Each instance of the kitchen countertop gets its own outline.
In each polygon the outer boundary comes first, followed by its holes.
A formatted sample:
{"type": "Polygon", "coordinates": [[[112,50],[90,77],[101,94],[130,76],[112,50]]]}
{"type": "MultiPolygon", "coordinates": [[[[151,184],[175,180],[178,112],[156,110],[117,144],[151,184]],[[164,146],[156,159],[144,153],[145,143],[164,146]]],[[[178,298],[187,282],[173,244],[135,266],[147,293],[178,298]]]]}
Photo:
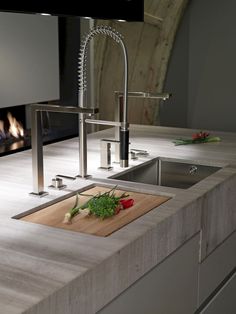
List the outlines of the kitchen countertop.
{"type": "MultiPolygon", "coordinates": [[[[38,314],[45,313],[54,314],[76,313],[91,314],[97,311],[188,240],[201,229],[201,212],[199,208],[202,196],[236,175],[236,133],[211,132],[222,138],[222,142],[195,145],[173,146],[172,139],[184,136],[189,137],[197,130],[146,126],[131,126],[130,138],[131,148],[148,150],[149,156],[130,162],[130,166],[137,165],[158,156],[189,160],[210,165],[222,166],[221,170],[186,190],[132,183],[132,190],[164,195],[169,195],[173,198],[109,236],[104,238],[31,223],[14,219],[11,217],[54,200],[62,196],[91,184],[95,181],[107,182],[107,177],[124,170],[117,165],[110,171],[99,170],[99,139],[113,137],[113,128],[88,135],[88,173],[94,176],[89,180],[65,181],[67,188],[60,191],[48,190],[50,194],[43,198],[36,198],[29,195],[32,189],[31,150],[1,157],[0,170],[1,195],[0,210],[0,303],[1,313],[8,314],[38,314]]],[[[78,174],[79,165],[78,146],[78,138],[44,146],[45,178],[46,190],[55,174],[74,176],[78,174]]],[[[125,182],[123,187],[131,185],[125,182]]]]}

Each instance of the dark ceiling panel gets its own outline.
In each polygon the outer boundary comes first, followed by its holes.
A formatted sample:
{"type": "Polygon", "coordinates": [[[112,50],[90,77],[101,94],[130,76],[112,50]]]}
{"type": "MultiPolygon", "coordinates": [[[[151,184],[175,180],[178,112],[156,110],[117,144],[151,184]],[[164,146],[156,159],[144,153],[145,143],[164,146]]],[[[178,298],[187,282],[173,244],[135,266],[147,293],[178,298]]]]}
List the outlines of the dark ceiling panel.
{"type": "Polygon", "coordinates": [[[34,3],[26,1],[20,1],[19,3],[9,2],[4,3],[0,4],[0,11],[16,12],[23,13],[47,13],[52,15],[63,16],[74,16],[89,17],[103,19],[123,19],[129,21],[143,21],[144,13],[144,0],[100,0],[98,1],[86,0],[80,5],[81,2],[76,2],[71,0],[67,0],[65,5],[61,8],[54,5],[50,5],[49,1],[41,1],[38,3],[34,3]]]}

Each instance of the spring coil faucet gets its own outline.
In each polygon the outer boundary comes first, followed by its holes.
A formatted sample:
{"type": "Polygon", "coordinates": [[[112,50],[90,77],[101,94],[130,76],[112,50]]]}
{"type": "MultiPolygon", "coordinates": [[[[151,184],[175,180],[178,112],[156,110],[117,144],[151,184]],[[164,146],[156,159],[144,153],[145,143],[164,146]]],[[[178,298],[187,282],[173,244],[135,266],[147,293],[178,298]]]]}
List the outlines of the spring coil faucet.
{"type": "MultiPolygon", "coordinates": [[[[80,49],[78,61],[79,87],[79,107],[83,108],[87,107],[86,103],[87,83],[86,67],[87,59],[88,45],[95,35],[103,35],[108,36],[118,43],[121,47],[123,52],[124,62],[124,80],[123,103],[123,115],[122,120],[120,124],[120,163],[121,167],[128,167],[128,154],[129,132],[127,120],[127,105],[128,83],[128,64],[127,51],[121,35],[120,33],[108,26],[97,26],[90,31],[86,36],[82,44],[80,49]]],[[[108,121],[94,120],[90,121],[85,119],[85,115],[81,114],[79,116],[79,125],[80,157],[80,177],[87,177],[87,150],[86,127],[86,122],[97,124],[104,124],[109,125],[108,121]]],[[[114,125],[114,121],[113,124],[111,123],[110,125],[114,125]]]]}

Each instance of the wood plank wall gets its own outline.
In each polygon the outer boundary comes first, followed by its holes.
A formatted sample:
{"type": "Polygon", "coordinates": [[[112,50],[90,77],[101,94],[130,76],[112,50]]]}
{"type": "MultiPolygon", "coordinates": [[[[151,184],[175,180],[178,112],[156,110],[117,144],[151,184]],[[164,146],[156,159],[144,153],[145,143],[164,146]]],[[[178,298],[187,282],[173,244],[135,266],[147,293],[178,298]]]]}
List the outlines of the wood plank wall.
{"type": "MultiPolygon", "coordinates": [[[[129,91],[138,91],[161,92],[162,90],[171,51],[178,26],[187,4],[188,0],[145,0],[145,22],[123,22],[112,21],[96,20],[95,25],[108,25],[120,32],[124,37],[124,41],[127,47],[129,64],[129,91]]],[[[100,105],[100,119],[114,120],[114,111],[115,105],[114,90],[122,90],[123,74],[123,66],[122,51],[113,40],[105,36],[97,36],[94,42],[94,50],[95,54],[94,59],[95,81],[95,103],[100,105]]],[[[159,104],[157,100],[129,99],[129,122],[140,124],[159,125],[159,104]]]]}

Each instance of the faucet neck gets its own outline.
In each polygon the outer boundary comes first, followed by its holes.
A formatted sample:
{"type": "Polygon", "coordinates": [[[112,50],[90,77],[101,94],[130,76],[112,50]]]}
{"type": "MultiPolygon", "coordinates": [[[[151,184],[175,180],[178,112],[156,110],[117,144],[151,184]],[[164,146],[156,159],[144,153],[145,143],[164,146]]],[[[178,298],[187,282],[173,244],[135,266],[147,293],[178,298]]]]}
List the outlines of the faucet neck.
{"type": "Polygon", "coordinates": [[[78,60],[79,84],[79,106],[84,108],[86,101],[85,96],[87,89],[87,63],[86,65],[87,60],[88,46],[90,42],[95,36],[100,34],[108,36],[118,43],[121,47],[123,52],[124,60],[124,88],[123,92],[124,100],[124,109],[123,124],[127,123],[127,105],[128,83],[128,63],[127,50],[125,45],[121,34],[108,26],[97,26],[90,31],[86,36],[83,41],[81,47],[78,60]]]}

